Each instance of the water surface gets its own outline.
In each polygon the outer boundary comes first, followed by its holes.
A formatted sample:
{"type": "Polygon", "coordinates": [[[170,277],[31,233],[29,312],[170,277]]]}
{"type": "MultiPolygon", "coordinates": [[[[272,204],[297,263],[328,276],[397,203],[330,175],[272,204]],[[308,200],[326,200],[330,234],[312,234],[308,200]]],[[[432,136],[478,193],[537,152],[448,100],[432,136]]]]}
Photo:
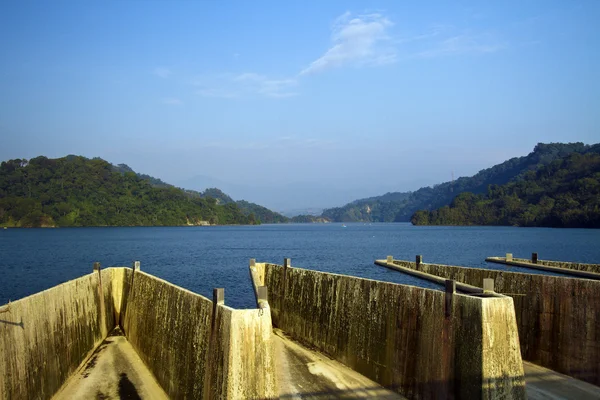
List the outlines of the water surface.
{"type": "Polygon", "coordinates": [[[294,224],[254,226],[110,228],[10,229],[0,231],[0,304],[40,291],[91,272],[93,263],[98,260],[104,267],[129,265],[139,259],[143,270],[210,298],[214,287],[224,287],[226,304],[240,308],[253,306],[253,295],[248,272],[248,260],[255,257],[258,262],[282,263],[285,256],[291,258],[294,266],[433,288],[439,288],[434,284],[374,265],[372,261],[392,255],[397,259],[414,260],[416,254],[423,254],[423,262],[501,269],[506,267],[484,262],[486,256],[501,256],[510,251],[514,256],[528,258],[535,250],[540,258],[595,263],[600,262],[600,230],[498,227],[415,227],[409,224],[357,223],[344,227],[340,224],[294,224]]]}

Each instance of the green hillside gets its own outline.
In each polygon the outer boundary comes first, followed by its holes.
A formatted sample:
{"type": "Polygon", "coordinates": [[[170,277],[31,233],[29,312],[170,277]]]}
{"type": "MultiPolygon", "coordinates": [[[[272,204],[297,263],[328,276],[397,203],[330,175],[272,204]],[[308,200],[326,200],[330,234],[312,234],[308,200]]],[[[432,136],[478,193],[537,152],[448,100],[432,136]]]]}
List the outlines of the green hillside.
{"type": "Polygon", "coordinates": [[[503,185],[490,185],[486,194],[462,193],[453,200],[452,204],[433,211],[422,210],[415,213],[411,220],[414,225],[496,225],[600,228],[600,153],[591,151],[586,154],[572,154],[533,171],[527,172],[521,180],[503,185]]]}
{"type": "Polygon", "coordinates": [[[483,170],[471,177],[461,177],[454,181],[442,183],[431,187],[425,187],[411,193],[392,193],[353,202],[342,207],[325,210],[322,215],[338,222],[364,221],[391,222],[403,222],[410,221],[412,215],[418,210],[432,210],[450,204],[457,195],[464,192],[470,192],[476,194],[485,193],[489,185],[501,185],[522,179],[529,171],[533,171],[544,165],[573,153],[585,153],[591,151],[593,147],[582,143],[553,143],[547,144],[539,143],[529,155],[521,157],[516,157],[487,169],[483,170]]]}
{"type": "Polygon", "coordinates": [[[152,183],[130,171],[126,171],[123,164],[120,169],[101,159],[89,159],[78,156],[69,156],[52,160],[42,156],[27,161],[18,159],[0,163],[0,226],[19,227],[60,226],[133,226],[194,225],[207,221],[212,224],[249,224],[258,223],[254,215],[247,215],[235,204],[218,205],[216,199],[192,195],[161,181],[152,183]]]}
{"type": "Polygon", "coordinates": [[[253,215],[259,220],[263,223],[286,223],[291,221],[286,217],[276,212],[270,210],[262,206],[244,200],[236,201],[237,206],[247,215],[253,215]]]}

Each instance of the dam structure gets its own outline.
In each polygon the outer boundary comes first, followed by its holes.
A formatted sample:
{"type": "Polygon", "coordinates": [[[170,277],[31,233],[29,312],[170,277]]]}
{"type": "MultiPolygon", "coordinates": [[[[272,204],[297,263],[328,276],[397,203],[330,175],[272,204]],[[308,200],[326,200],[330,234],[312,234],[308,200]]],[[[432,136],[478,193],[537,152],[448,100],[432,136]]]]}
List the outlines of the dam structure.
{"type": "Polygon", "coordinates": [[[125,398],[166,399],[376,398],[395,399],[511,399],[536,398],[536,390],[548,382],[536,382],[523,367],[519,317],[515,312],[514,298],[489,289],[489,280],[484,288],[438,277],[439,290],[291,267],[291,259],[285,259],[282,265],[249,261],[250,282],[255,290],[256,307],[249,309],[228,308],[224,290],[216,288],[212,300],[143,272],[138,261],[130,267],[101,268],[96,262],[92,273],[0,307],[0,399],[120,399],[125,398]]]}
{"type": "MultiPolygon", "coordinates": [[[[545,266],[540,264],[530,273],[522,272],[524,267],[535,265],[531,260],[513,259],[509,253],[501,264],[519,266],[519,272],[511,271],[509,266],[504,270],[475,268],[425,263],[422,256],[416,256],[414,262],[394,259],[391,255],[385,260],[378,260],[375,264],[404,273],[439,282],[450,279],[456,281],[456,286],[465,289],[501,293],[513,299],[518,332],[519,345],[526,373],[540,371],[544,368],[575,378],[570,380],[562,379],[568,386],[556,390],[571,392],[571,398],[600,398],[600,324],[600,282],[589,269],[594,264],[579,264],[579,268],[565,268],[563,262],[548,262],[545,266]],[[553,275],[540,274],[540,265],[553,275]],[[579,274],[586,274],[585,279],[579,274]]],[[[538,256],[534,252],[533,261],[538,256]]],[[[528,387],[533,385],[527,380],[528,387]]]]}

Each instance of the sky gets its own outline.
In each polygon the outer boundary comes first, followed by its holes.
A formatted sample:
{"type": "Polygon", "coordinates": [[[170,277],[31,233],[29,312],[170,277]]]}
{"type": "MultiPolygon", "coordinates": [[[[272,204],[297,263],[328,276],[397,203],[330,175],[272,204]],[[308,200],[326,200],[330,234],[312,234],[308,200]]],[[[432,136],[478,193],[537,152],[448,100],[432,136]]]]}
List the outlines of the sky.
{"type": "Polygon", "coordinates": [[[66,156],[72,154],[102,158],[112,163],[125,163],[137,171],[197,190],[216,183],[231,190],[233,198],[243,198],[276,208],[326,207],[391,191],[406,191],[472,174],[510,158],[528,154],[538,142],[600,142],[600,1],[502,1],[493,2],[409,1],[332,1],[316,2],[264,1],[118,1],[8,1],[0,2],[0,159],[66,156]]]}

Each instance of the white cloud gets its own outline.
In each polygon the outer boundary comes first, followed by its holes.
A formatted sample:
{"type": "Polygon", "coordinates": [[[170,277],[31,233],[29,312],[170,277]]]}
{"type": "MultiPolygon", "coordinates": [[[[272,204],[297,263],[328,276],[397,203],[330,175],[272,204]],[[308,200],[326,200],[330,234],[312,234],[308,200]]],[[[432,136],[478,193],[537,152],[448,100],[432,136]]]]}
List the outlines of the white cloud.
{"type": "Polygon", "coordinates": [[[164,103],[162,104],[175,105],[181,105],[184,103],[180,99],[172,97],[167,97],[169,98],[163,98],[162,102],[164,103]]]}
{"type": "Polygon", "coordinates": [[[365,14],[352,17],[351,12],[346,12],[335,20],[333,24],[331,37],[332,45],[323,56],[314,61],[300,73],[302,75],[321,72],[328,69],[340,67],[346,65],[362,66],[367,65],[379,65],[393,63],[396,59],[396,50],[388,44],[389,38],[387,31],[394,24],[381,14],[365,14]]]}
{"type": "Polygon", "coordinates": [[[170,69],[163,67],[158,67],[154,69],[153,74],[159,77],[164,78],[168,78],[171,74],[172,76],[172,72],[170,69]]]}

